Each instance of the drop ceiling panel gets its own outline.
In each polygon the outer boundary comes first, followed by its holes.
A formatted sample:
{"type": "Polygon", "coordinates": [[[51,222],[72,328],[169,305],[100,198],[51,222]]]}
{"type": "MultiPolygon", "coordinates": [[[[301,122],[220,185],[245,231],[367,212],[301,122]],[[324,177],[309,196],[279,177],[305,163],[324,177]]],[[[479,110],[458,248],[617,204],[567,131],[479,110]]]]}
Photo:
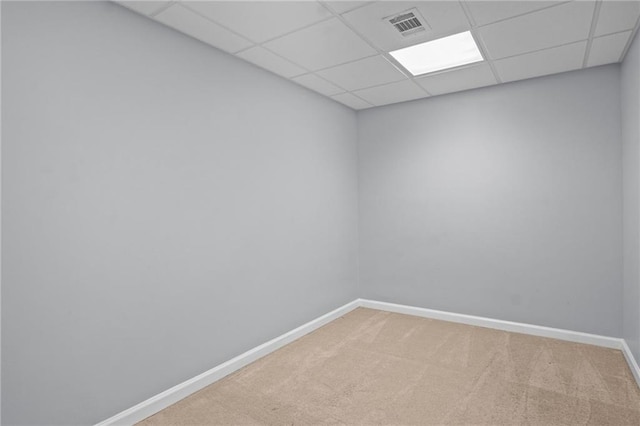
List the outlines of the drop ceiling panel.
{"type": "Polygon", "coordinates": [[[407,78],[404,74],[382,56],[381,55],[367,58],[321,71],[318,72],[319,75],[347,90],[355,90],[373,86],[402,80],[407,78]]]}
{"type": "Polygon", "coordinates": [[[636,1],[606,1],[602,2],[595,32],[595,36],[632,29],[636,24],[640,16],[640,2],[636,1]]]}
{"type": "Polygon", "coordinates": [[[562,3],[562,1],[506,1],[469,1],[467,4],[475,23],[480,26],[521,15],[534,11],[542,9],[562,3]]]}
{"type": "Polygon", "coordinates": [[[321,78],[314,74],[308,74],[301,76],[292,78],[293,81],[299,84],[322,94],[327,96],[331,96],[339,93],[343,93],[344,90],[321,78]]]}
{"type": "Polygon", "coordinates": [[[503,21],[479,28],[478,32],[485,44],[491,58],[498,59],[521,54],[587,39],[589,35],[594,9],[594,2],[576,1],[564,4],[503,21]]]}
{"type": "Polygon", "coordinates": [[[356,8],[361,7],[372,2],[362,1],[326,1],[322,2],[332,10],[338,14],[342,14],[356,8]]]}
{"type": "Polygon", "coordinates": [[[190,8],[197,11],[212,20],[257,43],[263,42],[328,18],[332,16],[331,12],[317,2],[308,1],[191,1],[184,3],[190,8]]]}
{"type": "Polygon", "coordinates": [[[236,52],[252,45],[252,43],[188,9],[179,4],[175,4],[153,17],[157,20],[175,29],[220,49],[230,52],[236,52]]]}
{"type": "Polygon", "coordinates": [[[236,54],[237,56],[263,68],[285,77],[291,77],[307,73],[307,71],[296,65],[259,46],[255,46],[236,54]]]}
{"type": "Polygon", "coordinates": [[[376,2],[344,14],[343,18],[358,32],[382,51],[389,51],[437,38],[468,30],[469,23],[460,4],[454,1],[407,2],[402,1],[388,1],[384,2],[376,2]],[[406,11],[416,7],[429,26],[425,31],[405,38],[390,24],[384,18],[406,11]]]}
{"type": "Polygon", "coordinates": [[[499,75],[504,82],[508,82],[578,69],[581,68],[584,58],[587,42],[585,41],[576,43],[500,60],[494,62],[499,75]]]}
{"type": "Polygon", "coordinates": [[[447,71],[415,79],[417,82],[432,95],[437,95],[465,90],[497,84],[496,79],[489,65],[485,63],[477,65],[474,65],[452,71],[447,71]]]}
{"type": "Polygon", "coordinates": [[[626,32],[620,33],[595,38],[592,43],[588,61],[588,66],[595,66],[618,62],[623,52],[627,42],[632,33],[630,30],[626,32]]]}
{"type": "Polygon", "coordinates": [[[355,90],[354,94],[372,104],[378,106],[395,103],[427,97],[427,93],[411,80],[405,80],[403,81],[356,91],[355,90]]]}
{"type": "Polygon", "coordinates": [[[359,37],[338,19],[334,18],[314,25],[264,44],[265,47],[299,65],[311,70],[326,68],[374,55],[378,53],[372,47],[359,37]]]}
{"type": "Polygon", "coordinates": [[[357,97],[350,93],[345,93],[331,96],[331,98],[349,107],[357,110],[371,107],[372,105],[365,101],[357,97]]]}
{"type": "Polygon", "coordinates": [[[122,5],[139,13],[149,16],[162,9],[168,5],[171,1],[119,1],[118,3],[122,5]]]}
{"type": "Polygon", "coordinates": [[[448,93],[620,61],[630,36],[637,32],[640,18],[640,1],[590,0],[557,1],[545,0],[346,1],[280,0],[224,1],[212,0],[130,1],[118,2],[128,8],[313,90],[355,109],[448,93]],[[405,70],[389,55],[390,51],[469,30],[473,33],[484,56],[484,62],[414,77],[405,70]],[[414,8],[425,25],[425,31],[404,38],[390,23],[382,19],[414,8]]]}

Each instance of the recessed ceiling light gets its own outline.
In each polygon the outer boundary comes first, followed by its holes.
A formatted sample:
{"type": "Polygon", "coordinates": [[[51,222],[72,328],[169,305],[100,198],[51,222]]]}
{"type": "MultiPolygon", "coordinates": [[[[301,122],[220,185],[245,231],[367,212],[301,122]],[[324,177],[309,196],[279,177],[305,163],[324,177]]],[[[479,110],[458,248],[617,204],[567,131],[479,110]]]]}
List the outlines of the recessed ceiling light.
{"type": "Polygon", "coordinates": [[[450,68],[481,61],[483,58],[470,31],[465,32],[415,45],[390,52],[391,55],[414,76],[450,68]]]}

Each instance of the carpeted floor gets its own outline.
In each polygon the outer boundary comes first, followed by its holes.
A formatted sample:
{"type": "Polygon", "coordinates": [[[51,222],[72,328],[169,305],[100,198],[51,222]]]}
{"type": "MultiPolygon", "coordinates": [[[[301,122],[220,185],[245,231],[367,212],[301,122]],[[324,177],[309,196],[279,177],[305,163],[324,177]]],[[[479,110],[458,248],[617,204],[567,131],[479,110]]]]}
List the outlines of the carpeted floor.
{"type": "Polygon", "coordinates": [[[278,425],[339,424],[455,424],[618,425],[640,425],[640,393],[621,351],[367,309],[359,308],[306,336],[143,421],[141,425],[270,424],[278,425]]]}

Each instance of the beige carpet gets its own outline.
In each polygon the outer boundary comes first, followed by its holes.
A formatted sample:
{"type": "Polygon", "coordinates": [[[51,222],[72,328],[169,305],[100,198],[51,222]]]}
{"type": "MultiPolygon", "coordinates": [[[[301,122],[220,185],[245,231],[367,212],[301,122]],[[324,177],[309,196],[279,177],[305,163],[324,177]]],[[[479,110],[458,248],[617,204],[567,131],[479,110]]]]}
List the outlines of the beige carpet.
{"type": "Polygon", "coordinates": [[[620,351],[489,329],[360,308],[143,421],[141,425],[270,424],[274,425],[343,424],[443,424],[630,425],[640,426],[640,392],[620,351]]]}

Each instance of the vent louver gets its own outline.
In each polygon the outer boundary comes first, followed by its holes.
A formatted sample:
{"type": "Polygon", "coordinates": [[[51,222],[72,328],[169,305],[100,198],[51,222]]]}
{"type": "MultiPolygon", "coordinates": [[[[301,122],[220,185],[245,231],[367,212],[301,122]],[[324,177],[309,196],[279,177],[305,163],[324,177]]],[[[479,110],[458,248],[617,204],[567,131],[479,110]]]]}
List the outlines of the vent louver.
{"type": "Polygon", "coordinates": [[[426,22],[418,12],[417,9],[414,8],[393,16],[385,18],[384,19],[389,22],[402,37],[407,37],[424,31],[427,27],[426,22]]]}

